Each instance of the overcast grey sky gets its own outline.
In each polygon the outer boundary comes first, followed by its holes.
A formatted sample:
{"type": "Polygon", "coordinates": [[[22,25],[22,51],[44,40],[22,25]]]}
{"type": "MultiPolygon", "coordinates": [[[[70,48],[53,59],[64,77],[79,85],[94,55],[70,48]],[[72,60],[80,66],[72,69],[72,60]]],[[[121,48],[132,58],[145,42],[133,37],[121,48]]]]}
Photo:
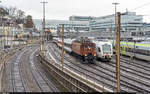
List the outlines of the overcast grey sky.
{"type": "MultiPolygon", "coordinates": [[[[114,13],[114,5],[112,5],[113,2],[117,2],[120,3],[117,7],[117,11],[124,12],[125,12],[127,7],[128,11],[134,10],[132,11],[137,12],[137,14],[144,15],[144,22],[150,22],[150,0],[46,0],[45,1],[49,2],[46,5],[46,18],[49,19],[66,20],[68,20],[69,16],[73,15],[90,16],[97,16],[95,17],[109,15],[114,13]],[[144,4],[148,4],[138,9],[135,10],[133,9],[142,5],[144,4]]],[[[42,5],[40,2],[44,0],[42,0],[0,0],[2,1],[1,5],[6,6],[15,6],[19,9],[23,10],[28,14],[32,15],[34,19],[41,19],[43,14],[42,13],[42,5]]]]}

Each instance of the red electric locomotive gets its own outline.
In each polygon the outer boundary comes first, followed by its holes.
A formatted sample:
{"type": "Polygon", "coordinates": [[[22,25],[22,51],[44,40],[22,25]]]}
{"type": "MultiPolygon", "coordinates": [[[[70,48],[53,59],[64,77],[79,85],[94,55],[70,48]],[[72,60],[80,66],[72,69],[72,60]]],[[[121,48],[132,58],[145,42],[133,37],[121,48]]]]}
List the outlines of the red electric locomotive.
{"type": "Polygon", "coordinates": [[[72,42],[72,47],[71,47],[73,55],[74,54],[75,54],[83,60],[83,61],[89,63],[87,62],[93,63],[94,63],[94,62],[96,55],[96,47],[95,43],[94,43],[89,39],[87,37],[83,38],[82,36],[82,38],[75,40],[72,42]]]}

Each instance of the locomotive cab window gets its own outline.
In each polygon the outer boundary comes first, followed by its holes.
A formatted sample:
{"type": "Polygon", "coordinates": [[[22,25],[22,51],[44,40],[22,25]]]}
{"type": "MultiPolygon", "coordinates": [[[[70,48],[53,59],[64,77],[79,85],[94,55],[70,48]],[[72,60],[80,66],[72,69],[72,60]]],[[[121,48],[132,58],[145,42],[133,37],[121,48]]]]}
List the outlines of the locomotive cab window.
{"type": "Polygon", "coordinates": [[[89,45],[90,48],[95,48],[94,44],[90,44],[92,45],[89,45]]]}
{"type": "Polygon", "coordinates": [[[98,51],[101,52],[101,50],[102,49],[98,48],[98,51]]]}
{"type": "Polygon", "coordinates": [[[103,52],[111,52],[111,46],[107,44],[103,44],[105,45],[102,45],[103,52]]]}
{"type": "Polygon", "coordinates": [[[84,48],[88,48],[88,45],[84,45],[84,48]]]}
{"type": "Polygon", "coordinates": [[[83,46],[85,47],[83,48],[95,48],[95,47],[92,43],[91,45],[87,44],[83,46]]]}

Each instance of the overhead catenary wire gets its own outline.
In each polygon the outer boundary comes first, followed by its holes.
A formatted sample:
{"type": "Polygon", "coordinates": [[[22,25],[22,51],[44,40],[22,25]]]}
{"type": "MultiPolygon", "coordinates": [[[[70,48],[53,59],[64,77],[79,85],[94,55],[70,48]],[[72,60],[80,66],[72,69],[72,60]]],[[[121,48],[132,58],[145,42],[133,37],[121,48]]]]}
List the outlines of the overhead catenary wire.
{"type": "Polygon", "coordinates": [[[130,11],[134,11],[141,8],[146,6],[149,5],[150,5],[150,2],[143,4],[135,8],[130,10],[130,11]]]}
{"type": "Polygon", "coordinates": [[[130,10],[130,11],[134,11],[138,9],[140,9],[146,6],[150,5],[150,2],[146,2],[148,3],[145,3],[137,7],[130,10]]]}

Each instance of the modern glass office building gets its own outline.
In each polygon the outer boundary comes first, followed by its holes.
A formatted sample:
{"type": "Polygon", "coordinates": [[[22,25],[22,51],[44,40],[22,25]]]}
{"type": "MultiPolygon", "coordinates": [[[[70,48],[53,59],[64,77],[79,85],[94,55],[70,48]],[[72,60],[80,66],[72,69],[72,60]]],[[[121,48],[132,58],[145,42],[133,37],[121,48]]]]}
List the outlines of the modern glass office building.
{"type": "MultiPolygon", "coordinates": [[[[141,15],[136,15],[136,13],[134,12],[124,12],[126,13],[122,13],[121,16],[121,30],[124,31],[131,31],[139,29],[142,27],[143,27],[143,16],[141,15]]],[[[98,17],[92,20],[91,19],[89,24],[90,26],[90,30],[93,31],[115,31],[115,16],[114,14],[112,15],[104,16],[102,17],[98,17]]]]}
{"type": "MultiPolygon", "coordinates": [[[[46,28],[53,29],[61,29],[63,23],[64,24],[64,28],[67,30],[72,29],[79,31],[77,30],[89,30],[89,21],[76,21],[62,20],[46,20],[46,28]]],[[[34,20],[35,23],[37,28],[41,30],[42,28],[42,20],[34,20]]]]}
{"type": "MultiPolygon", "coordinates": [[[[111,15],[99,17],[85,16],[71,16],[70,15],[69,20],[46,20],[46,27],[49,28],[53,28],[51,29],[58,28],[56,29],[61,28],[62,23],[63,24],[65,25],[65,29],[67,30],[71,29],[78,30],[82,30],[99,31],[97,32],[104,31],[116,31],[115,22],[115,15],[113,14],[111,15]]],[[[133,31],[138,31],[143,30],[143,27],[147,27],[147,23],[144,24],[143,21],[143,15],[136,15],[136,12],[128,12],[128,11],[124,13],[121,13],[121,31],[126,31],[124,32],[133,31]]],[[[37,21],[36,22],[36,26],[41,27],[42,20],[39,20],[41,21],[37,23],[37,21]]]]}
{"type": "Polygon", "coordinates": [[[70,16],[69,19],[71,21],[89,21],[95,18],[96,17],[88,16],[70,16]]]}

